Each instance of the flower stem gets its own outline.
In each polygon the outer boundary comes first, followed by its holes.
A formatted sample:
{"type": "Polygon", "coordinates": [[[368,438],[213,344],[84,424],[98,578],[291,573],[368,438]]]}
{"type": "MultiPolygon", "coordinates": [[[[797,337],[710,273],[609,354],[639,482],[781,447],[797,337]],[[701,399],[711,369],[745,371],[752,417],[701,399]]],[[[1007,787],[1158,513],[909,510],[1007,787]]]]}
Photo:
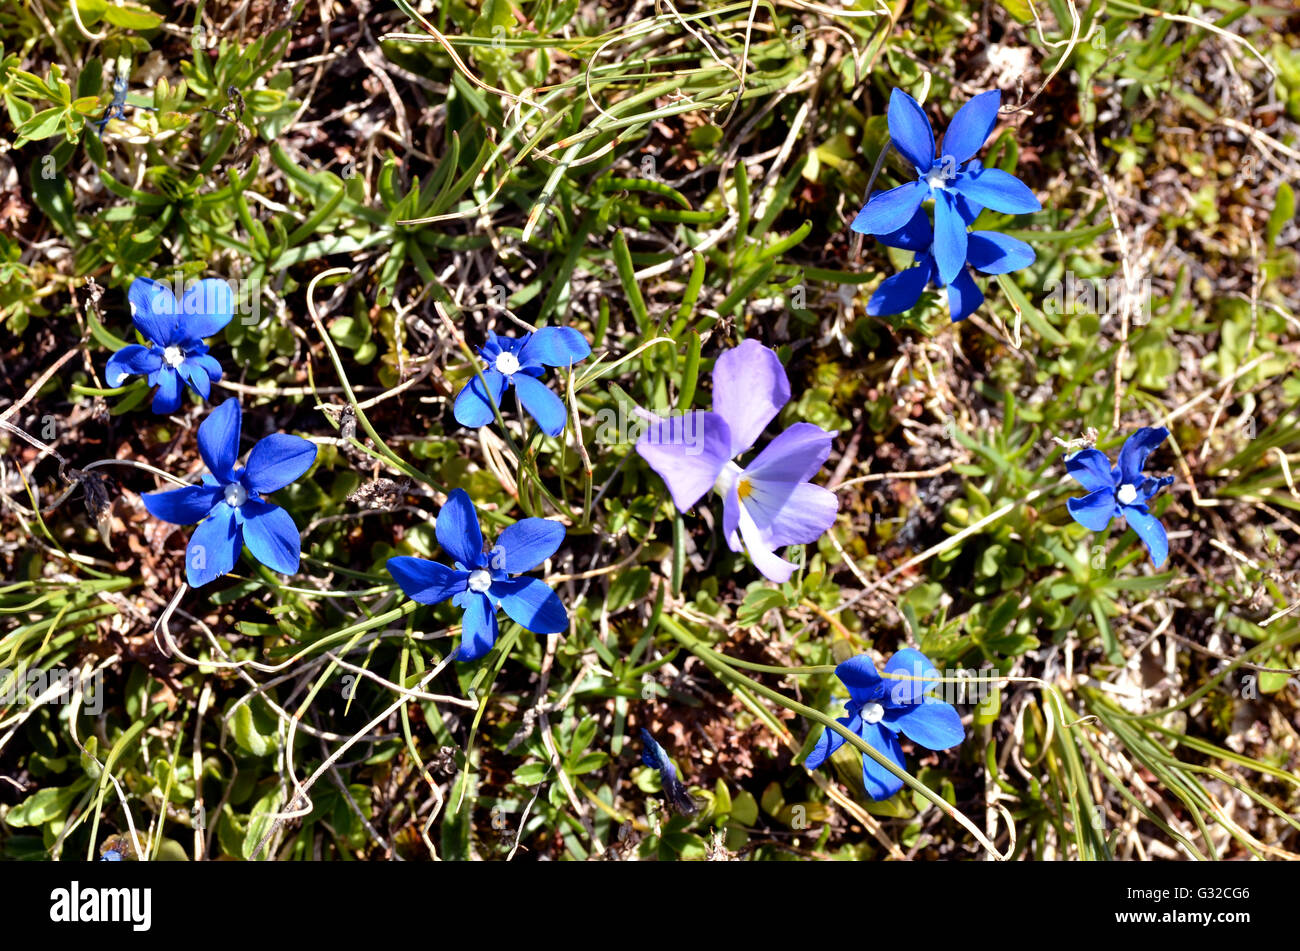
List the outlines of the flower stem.
{"type": "Polygon", "coordinates": [[[77,383],[73,383],[70,388],[73,395],[105,397],[119,395],[125,392],[133,385],[129,384],[114,388],[99,388],[87,386],[77,383]]]}

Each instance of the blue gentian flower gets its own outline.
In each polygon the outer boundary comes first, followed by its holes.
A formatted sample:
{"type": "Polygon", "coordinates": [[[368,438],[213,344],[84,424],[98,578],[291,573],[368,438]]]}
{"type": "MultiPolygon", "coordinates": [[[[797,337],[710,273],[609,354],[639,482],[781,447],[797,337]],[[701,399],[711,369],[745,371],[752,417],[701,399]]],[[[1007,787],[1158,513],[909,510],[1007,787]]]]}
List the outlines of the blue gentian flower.
{"type": "Polygon", "coordinates": [[[210,383],[221,379],[223,370],[202,341],[226,327],[233,315],[233,294],[227,282],[215,279],[204,279],[189,287],[179,305],[170,287],[146,278],[136,278],[127,292],[135,329],[148,341],[147,345],[131,344],[118,351],[108,360],[105,375],[109,387],[119,387],[128,375],[146,374],[149,385],[158,387],[152,405],[153,413],[168,414],[180,408],[183,383],[205,400],[210,397],[210,383]]]}
{"type": "Polygon", "coordinates": [[[128,83],[125,75],[117,75],[113,83],[113,94],[110,102],[101,118],[93,123],[97,127],[97,131],[101,139],[104,128],[111,119],[124,117],[124,108],[126,103],[128,83]]]}
{"type": "Polygon", "coordinates": [[[954,283],[967,261],[967,223],[973,219],[969,205],[977,205],[1012,215],[1042,210],[1040,202],[1017,177],[995,168],[986,168],[972,159],[995,127],[1001,94],[996,90],[977,95],[956,112],[944,136],[942,149],[937,159],[933,131],[920,105],[909,94],[894,88],[888,110],[888,122],[892,143],[915,170],[918,180],[872,195],[851,226],[854,231],[875,235],[891,234],[906,226],[926,198],[934,199],[934,259],[941,287],[954,283]]]}
{"type": "Polygon", "coordinates": [[[1168,556],[1168,539],[1164,527],[1149,510],[1148,504],[1160,489],[1174,482],[1173,475],[1157,479],[1144,476],[1142,470],[1148,455],[1168,437],[1169,431],[1163,427],[1144,427],[1133,433],[1121,447],[1117,466],[1112,468],[1105,454],[1095,449],[1084,449],[1066,458],[1066,471],[1087,490],[1088,495],[1067,499],[1068,511],[1075,521],[1094,532],[1104,531],[1115,516],[1122,515],[1146,547],[1155,567],[1160,567],[1168,556]]]}
{"type": "Polygon", "coordinates": [[[211,474],[203,476],[203,484],[143,494],[146,509],[160,520],[183,525],[198,523],[186,550],[188,584],[197,588],[231,571],[244,544],[257,561],[282,574],[296,573],[300,559],[300,535],[292,518],[283,508],[265,501],[262,496],[293,483],[313,465],[318,447],[302,437],[277,433],[256,442],[243,468],[236,466],[240,445],[241,411],[237,398],[230,398],[210,413],[197,429],[198,449],[211,474]]]}
{"type": "Polygon", "coordinates": [[[688,511],[712,488],[723,500],[723,531],[732,552],[745,551],[765,578],[784,584],[797,566],[775,554],[778,547],[816,542],[835,522],[839,508],[836,493],[810,482],[829,456],[833,434],[807,422],[795,423],[770,442],[743,470],[733,459],[748,451],[792,396],[788,377],[775,351],[750,338],[718,357],[713,370],[713,412],[692,411],[679,417],[654,417],[636,444],[636,451],[664,479],[678,511],[688,511]]]}
{"type": "Polygon", "coordinates": [[[408,597],[420,603],[435,604],[449,599],[463,611],[461,643],[455,656],[462,662],[482,658],[498,639],[497,608],[503,609],[509,617],[526,629],[537,634],[560,633],[568,629],[568,615],[558,596],[541,579],[508,577],[537,568],[558,549],[565,535],[565,527],[556,521],[527,517],[504,529],[493,548],[486,552],[474,506],[464,489],[452,490],[434,522],[438,543],[454,560],[454,568],[418,557],[398,556],[387,559],[387,569],[408,597]]]}
{"type": "MultiPolygon", "coordinates": [[[[901,731],[912,742],[931,750],[946,750],[962,742],[964,733],[959,715],[953,706],[928,695],[937,684],[928,678],[938,678],[938,672],[929,659],[915,649],[898,650],[885,666],[885,675],[904,675],[913,679],[889,679],[880,675],[867,655],[859,655],[837,665],[835,673],[851,694],[846,706],[847,717],[838,718],[838,722],[859,736],[901,769],[907,768],[897,734],[901,731]]],[[[888,799],[902,788],[904,782],[868,755],[862,754],[863,781],[867,794],[874,800],[888,799]]],[[[837,732],[827,728],[804,763],[810,769],[817,768],[847,740],[837,732]]]]}
{"type": "MultiPolygon", "coordinates": [[[[951,318],[955,322],[965,319],[979,307],[984,297],[967,267],[963,267],[952,281],[945,284],[941,281],[933,250],[933,232],[924,210],[918,208],[910,222],[898,231],[877,238],[884,245],[916,252],[914,265],[884,280],[870,298],[867,309],[869,315],[880,316],[902,313],[914,307],[926,286],[932,283],[945,290],[951,318]]],[[[998,232],[981,230],[969,233],[966,251],[967,263],[978,271],[988,274],[1008,273],[1032,264],[1036,257],[1033,248],[1024,242],[998,232]]],[[[973,206],[969,212],[971,220],[978,215],[978,206],[973,206]]]]}
{"type": "Polygon", "coordinates": [[[454,406],[455,419],[466,427],[476,428],[489,424],[494,419],[493,402],[499,407],[505,390],[514,385],[524,408],[547,435],[556,436],[565,428],[567,415],[563,402],[538,380],[546,367],[567,367],[591,355],[590,345],[576,329],[563,327],[545,327],[518,338],[497,335],[489,330],[487,343],[478,351],[485,361],[482,381],[474,376],[457,396],[454,406]]]}
{"type": "Polygon", "coordinates": [[[694,815],[698,810],[698,806],[678,777],[676,770],[666,753],[646,728],[641,728],[640,733],[643,741],[642,762],[647,766],[659,772],[665,797],[682,815],[694,815]]]}

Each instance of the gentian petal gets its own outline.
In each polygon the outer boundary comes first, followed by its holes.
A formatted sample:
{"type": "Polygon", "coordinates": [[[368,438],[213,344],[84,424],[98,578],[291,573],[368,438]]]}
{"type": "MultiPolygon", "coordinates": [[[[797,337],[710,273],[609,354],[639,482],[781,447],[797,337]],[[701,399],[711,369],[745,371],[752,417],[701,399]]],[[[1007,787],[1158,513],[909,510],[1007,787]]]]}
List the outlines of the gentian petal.
{"type": "Polygon", "coordinates": [[[944,190],[937,193],[934,205],[935,225],[935,236],[933,254],[937,265],[939,284],[944,285],[951,283],[962,271],[966,262],[968,233],[966,223],[956,207],[954,196],[950,191],[944,190]]]}
{"type": "Polygon", "coordinates": [[[408,556],[396,556],[388,559],[386,563],[387,570],[408,597],[420,603],[433,604],[439,603],[467,590],[469,571],[458,571],[431,560],[408,556]]]}
{"type": "MultiPolygon", "coordinates": [[[[975,221],[983,210],[983,206],[958,191],[954,193],[957,208],[968,225],[973,225],[975,221]]],[[[961,170],[972,175],[977,175],[984,169],[980,159],[971,159],[961,170]]]]}
{"type": "Polygon", "coordinates": [[[1148,477],[1144,481],[1140,490],[1142,498],[1148,502],[1157,495],[1160,490],[1174,482],[1174,478],[1171,474],[1158,479],[1148,477]]]}
{"type": "Polygon", "coordinates": [[[953,322],[964,320],[978,309],[984,300],[984,296],[973,278],[969,269],[963,267],[952,281],[945,289],[950,315],[953,322]]]}
{"type": "Polygon", "coordinates": [[[850,226],[853,231],[871,235],[893,233],[906,226],[930,191],[929,186],[918,180],[873,195],[860,211],[850,226]]]}
{"type": "Polygon", "coordinates": [[[568,616],[563,604],[553,590],[539,579],[526,577],[492,582],[490,597],[499,601],[501,607],[510,618],[526,629],[537,634],[561,633],[568,629],[568,616]]]}
{"type": "Polygon", "coordinates": [[[970,200],[959,192],[954,192],[954,199],[957,209],[968,226],[973,225],[975,221],[983,210],[983,206],[970,200]]]}
{"type": "Polygon", "coordinates": [[[806,482],[822,467],[829,455],[834,434],[826,431],[811,423],[801,422],[792,425],[770,442],[744,470],[744,475],[752,481],[770,481],[795,483],[806,482]]]}
{"type": "Polygon", "coordinates": [[[156,372],[155,377],[158,388],[154,396],[151,407],[153,414],[164,415],[174,412],[181,406],[183,387],[179,374],[170,366],[164,365],[156,372]]]}
{"type": "Polygon", "coordinates": [[[1168,557],[1168,540],[1166,531],[1161,522],[1143,505],[1126,505],[1120,507],[1119,511],[1147,548],[1154,566],[1159,569],[1168,557]]]}
{"type": "MultiPolygon", "coordinates": [[[[826,727],[813,749],[809,754],[803,765],[809,769],[815,769],[819,767],[837,750],[847,742],[846,738],[835,730],[826,727]]],[[[861,718],[855,715],[837,718],[837,722],[856,734],[861,734],[861,718]]]]}
{"type": "Polygon", "coordinates": [[[456,562],[471,570],[484,563],[483,542],[477,514],[467,492],[460,487],[448,494],[446,502],[439,511],[435,523],[435,534],[440,545],[456,562]]]}
{"type": "Polygon", "coordinates": [[[185,525],[197,523],[207,516],[222,499],[222,488],[203,485],[192,485],[174,489],[143,493],[141,499],[149,513],[157,518],[170,523],[185,525]]]}
{"type": "Polygon", "coordinates": [[[747,339],[718,357],[713,370],[713,410],[725,420],[731,436],[729,458],[740,454],[752,446],[768,424],[790,399],[790,386],[786,372],[775,351],[752,339],[747,339]]]}
{"type": "Polygon", "coordinates": [[[912,680],[882,678],[888,687],[888,703],[895,707],[912,705],[922,701],[928,691],[938,685],[933,678],[938,678],[938,672],[933,663],[921,652],[911,648],[905,648],[897,651],[885,665],[885,675],[903,674],[913,678],[925,678],[912,680]]]}
{"type": "Polygon", "coordinates": [[[461,642],[454,656],[459,661],[471,661],[479,659],[488,653],[498,637],[498,627],[495,611],[488,598],[482,594],[474,594],[466,600],[462,621],[462,633],[461,642]]]}
{"type": "Polygon", "coordinates": [[[206,400],[210,397],[210,380],[203,367],[191,359],[186,359],[176,368],[179,374],[199,396],[206,400]]]}
{"type": "Polygon", "coordinates": [[[120,386],[128,375],[146,375],[159,369],[162,364],[162,356],[158,350],[136,344],[130,344],[113,354],[108,361],[105,370],[105,382],[110,387],[120,386]]]}
{"type": "Polygon", "coordinates": [[[258,441],[250,452],[241,479],[245,486],[259,494],[270,493],[291,484],[309,470],[316,458],[318,449],[315,444],[304,438],[289,434],[272,434],[258,441]]]}
{"type": "Polygon", "coordinates": [[[664,480],[678,510],[684,512],[692,508],[705,493],[711,490],[731,457],[732,436],[726,422],[718,413],[693,411],[682,416],[659,418],[648,425],[636,444],[636,451],[664,480]]]}
{"type": "Polygon", "coordinates": [[[590,345],[579,331],[570,327],[549,326],[541,328],[528,336],[517,355],[521,365],[538,364],[554,367],[566,367],[584,360],[591,355],[590,345]]]}
{"type": "Polygon", "coordinates": [[[211,516],[199,524],[192,535],[186,550],[186,563],[187,581],[191,587],[198,588],[231,571],[236,563],[242,544],[240,528],[236,520],[234,508],[223,504],[215,507],[211,516]]]}
{"type": "Polygon", "coordinates": [[[530,375],[519,373],[512,378],[523,407],[534,419],[542,431],[550,436],[557,436],[563,431],[567,422],[567,412],[563,402],[544,384],[530,375]]]}
{"type": "Polygon", "coordinates": [[[1033,248],[1023,241],[994,231],[975,231],[968,234],[967,260],[976,269],[987,274],[1003,274],[1029,266],[1036,258],[1033,248]]]}
{"type": "Polygon", "coordinates": [[[175,342],[178,327],[179,311],[173,292],[165,285],[146,278],[135,278],[127,291],[133,324],[145,338],[159,346],[164,347],[175,342]]]}
{"type": "Polygon", "coordinates": [[[919,254],[928,252],[933,242],[933,230],[928,216],[923,208],[919,207],[905,226],[895,231],[877,236],[877,241],[886,246],[912,251],[919,254]]]}
{"type": "MultiPolygon", "coordinates": [[[[902,789],[905,782],[867,755],[863,753],[863,782],[868,796],[877,801],[887,799],[902,789]]],[[[902,749],[896,735],[879,724],[864,723],[860,733],[864,740],[901,769],[906,768],[902,749]]]]}
{"type": "Polygon", "coordinates": [[[881,282],[868,301],[867,313],[872,316],[885,316],[903,313],[914,307],[931,278],[931,270],[925,262],[898,272],[881,282]]]}
{"type": "Polygon", "coordinates": [[[233,481],[232,469],[238,457],[241,425],[241,408],[237,398],[232,397],[210,412],[198,428],[197,438],[200,454],[210,471],[220,482],[227,483],[233,481]]]}
{"type": "Polygon", "coordinates": [[[1094,492],[1103,489],[1113,490],[1115,487],[1110,464],[1104,453],[1092,448],[1078,451],[1065,460],[1066,471],[1088,492],[1094,492]]]}
{"type": "Polygon", "coordinates": [[[945,702],[929,699],[911,706],[889,712],[881,723],[900,729],[912,742],[931,750],[944,750],[960,744],[965,738],[960,716],[953,706],[945,702]]]}
{"type": "Polygon", "coordinates": [[[1142,473],[1147,457],[1169,436],[1169,430],[1164,427],[1143,427],[1134,432],[1123,445],[1119,453],[1118,464],[1122,482],[1138,486],[1142,485],[1144,477],[1142,473]]]}
{"type": "Polygon", "coordinates": [[[181,312],[178,333],[188,339],[199,340],[215,335],[232,320],[234,309],[234,296],[230,285],[224,280],[210,278],[197,281],[186,290],[181,301],[181,312]]]}
{"type": "Polygon", "coordinates": [[[959,109],[949,124],[943,138],[942,155],[953,159],[958,166],[973,157],[980,150],[990,134],[996,122],[1000,101],[1000,91],[995,90],[976,95],[959,109]]]}
{"type": "Polygon", "coordinates": [[[887,685],[883,680],[868,655],[860,654],[838,664],[835,670],[835,675],[847,688],[852,699],[857,704],[880,701],[886,696],[887,685]]]}
{"type": "Polygon", "coordinates": [[[290,514],[280,506],[251,498],[246,500],[240,508],[243,518],[243,540],[253,557],[272,570],[284,574],[295,574],[299,568],[301,540],[299,532],[290,514]]]}
{"type": "Polygon", "coordinates": [[[1067,507],[1070,515],[1077,522],[1092,531],[1097,532],[1104,530],[1117,512],[1114,489],[1108,486],[1078,498],[1072,497],[1067,499],[1067,507]]]}
{"type": "Polygon", "coordinates": [[[188,357],[186,362],[191,362],[202,366],[208,377],[211,382],[217,382],[222,378],[223,374],[222,368],[217,360],[209,354],[195,354],[188,357]]]}
{"type": "Polygon", "coordinates": [[[642,727],[640,733],[643,741],[642,762],[645,766],[658,770],[671,769],[671,764],[665,752],[648,730],[642,727]]]}
{"type": "Polygon", "coordinates": [[[996,168],[983,168],[977,171],[967,168],[960,171],[951,187],[969,199],[995,211],[1011,214],[1022,214],[1041,210],[1041,204],[1026,185],[1013,175],[996,168]]]}
{"type": "Polygon", "coordinates": [[[932,128],[922,108],[915,99],[901,89],[895,88],[891,94],[888,109],[888,127],[893,144],[921,175],[929,170],[935,159],[935,145],[932,128]]]}
{"type": "Polygon", "coordinates": [[[454,417],[463,426],[470,428],[479,428],[492,422],[495,418],[492,406],[493,399],[500,408],[502,396],[506,387],[506,380],[503,374],[492,367],[482,371],[484,380],[489,384],[486,391],[477,376],[472,377],[456,398],[454,405],[454,417]]]}
{"type": "Polygon", "coordinates": [[[512,574],[517,574],[532,570],[540,565],[558,549],[566,534],[564,526],[556,521],[539,518],[525,518],[508,527],[501,532],[490,554],[490,568],[512,574]]]}

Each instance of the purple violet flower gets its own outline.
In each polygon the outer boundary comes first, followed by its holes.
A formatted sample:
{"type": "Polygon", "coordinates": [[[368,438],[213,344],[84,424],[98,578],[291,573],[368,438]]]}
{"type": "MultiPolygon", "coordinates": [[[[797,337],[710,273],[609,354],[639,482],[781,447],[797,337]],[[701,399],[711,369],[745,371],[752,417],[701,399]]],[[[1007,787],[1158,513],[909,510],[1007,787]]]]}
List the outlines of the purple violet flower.
{"type": "Polygon", "coordinates": [[[635,446],[639,455],[663,478],[679,511],[689,511],[710,488],[722,496],[724,532],[731,551],[745,551],[765,578],[781,583],[787,581],[797,566],[774,553],[781,546],[813,543],[833,525],[839,508],[836,494],[808,481],[827,460],[833,435],[810,423],[796,423],[776,438],[744,469],[733,460],[749,450],[791,396],[788,378],[776,352],[754,340],[746,340],[717,358],[713,373],[713,412],[693,411],[676,418],[655,417],[635,446]]]}

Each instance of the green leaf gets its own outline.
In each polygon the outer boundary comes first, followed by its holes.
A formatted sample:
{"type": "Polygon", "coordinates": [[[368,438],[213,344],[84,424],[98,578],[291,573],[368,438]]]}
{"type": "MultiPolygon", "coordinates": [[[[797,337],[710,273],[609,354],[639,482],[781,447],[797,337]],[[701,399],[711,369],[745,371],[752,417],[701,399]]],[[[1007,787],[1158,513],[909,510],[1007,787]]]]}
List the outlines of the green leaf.
{"type": "Polygon", "coordinates": [[[788,603],[787,599],[783,592],[777,589],[763,588],[748,593],[737,611],[737,621],[741,624],[746,626],[758,623],[764,614],[771,609],[785,607],[788,603]]]}
{"type": "Polygon", "coordinates": [[[594,716],[586,716],[577,726],[574,730],[570,750],[570,757],[577,757],[585,752],[595,735],[599,720],[594,716]]]}
{"type": "Polygon", "coordinates": [[[751,793],[747,791],[742,791],[732,800],[730,813],[731,824],[737,824],[745,826],[752,826],[757,822],[759,811],[758,804],[751,793]]]}
{"type": "Polygon", "coordinates": [[[976,707],[974,713],[974,724],[983,726],[997,722],[1001,709],[1001,690],[997,687],[992,687],[976,707]]]}
{"type": "Polygon", "coordinates": [[[254,722],[253,712],[249,704],[245,703],[240,705],[233,718],[232,733],[238,745],[253,756],[262,757],[275,749],[277,745],[273,736],[269,737],[259,732],[254,722]]]}
{"type": "MultiPolygon", "coordinates": [[[[270,827],[271,819],[270,814],[278,809],[280,798],[280,790],[272,789],[260,798],[249,815],[248,827],[242,842],[241,855],[244,859],[251,859],[254,851],[270,827]]],[[[247,704],[240,709],[247,710],[247,704]]],[[[261,858],[267,858],[264,851],[261,858]]]]}
{"type": "Polygon", "coordinates": [[[775,816],[785,804],[784,795],[779,784],[773,781],[764,790],[761,801],[762,810],[769,815],[775,816]]]}
{"type": "Polygon", "coordinates": [[[726,785],[720,777],[715,784],[711,815],[716,818],[729,815],[732,809],[732,800],[726,785]]]}
{"type": "Polygon", "coordinates": [[[1274,248],[1277,236],[1288,221],[1295,217],[1296,207],[1294,192],[1292,186],[1284,181],[1279,184],[1275,204],[1268,220],[1266,232],[1266,242],[1270,250],[1274,248]]]}
{"type": "Polygon", "coordinates": [[[12,92],[17,95],[28,98],[39,98],[53,100],[58,98],[53,89],[37,76],[24,70],[13,70],[9,75],[9,82],[12,92]]]}
{"type": "Polygon", "coordinates": [[[1022,24],[1027,24],[1033,20],[1033,13],[1027,1],[1028,0],[998,0],[999,4],[1015,19],[1022,24]]]}
{"type": "Polygon", "coordinates": [[[158,28],[163,22],[163,17],[145,8],[136,5],[128,6],[120,6],[110,5],[105,7],[103,13],[105,21],[115,26],[135,31],[146,31],[158,28]]]}
{"type": "Polygon", "coordinates": [[[1285,672],[1261,671],[1259,677],[1259,691],[1263,694],[1270,694],[1278,692],[1286,686],[1290,675],[1285,672]]]}
{"type": "Polygon", "coordinates": [[[566,772],[571,776],[581,775],[603,767],[609,761],[609,754],[602,752],[592,752],[584,755],[571,764],[566,766],[566,772]]]}
{"type": "Polygon", "coordinates": [[[59,132],[64,114],[64,107],[54,107],[38,112],[15,130],[19,139],[35,141],[51,137],[59,132]]]}
{"type": "Polygon", "coordinates": [[[544,763],[528,763],[517,768],[513,774],[514,781],[522,785],[531,787],[538,785],[544,781],[550,769],[549,765],[544,763]]]}
{"type": "Polygon", "coordinates": [[[651,577],[649,567],[639,566],[614,575],[604,610],[609,614],[614,614],[645,595],[649,588],[651,577]]]}
{"type": "Polygon", "coordinates": [[[43,156],[32,166],[32,193],[34,201],[66,237],[70,238],[76,235],[75,210],[73,189],[67,176],[54,169],[54,174],[50,175],[44,174],[54,167],[54,156],[43,156]]]}
{"type": "Polygon", "coordinates": [[[87,788],[89,780],[84,777],[68,786],[56,788],[48,788],[40,790],[9,811],[5,819],[7,825],[17,827],[27,827],[43,825],[48,822],[64,817],[79,794],[87,788]]]}

